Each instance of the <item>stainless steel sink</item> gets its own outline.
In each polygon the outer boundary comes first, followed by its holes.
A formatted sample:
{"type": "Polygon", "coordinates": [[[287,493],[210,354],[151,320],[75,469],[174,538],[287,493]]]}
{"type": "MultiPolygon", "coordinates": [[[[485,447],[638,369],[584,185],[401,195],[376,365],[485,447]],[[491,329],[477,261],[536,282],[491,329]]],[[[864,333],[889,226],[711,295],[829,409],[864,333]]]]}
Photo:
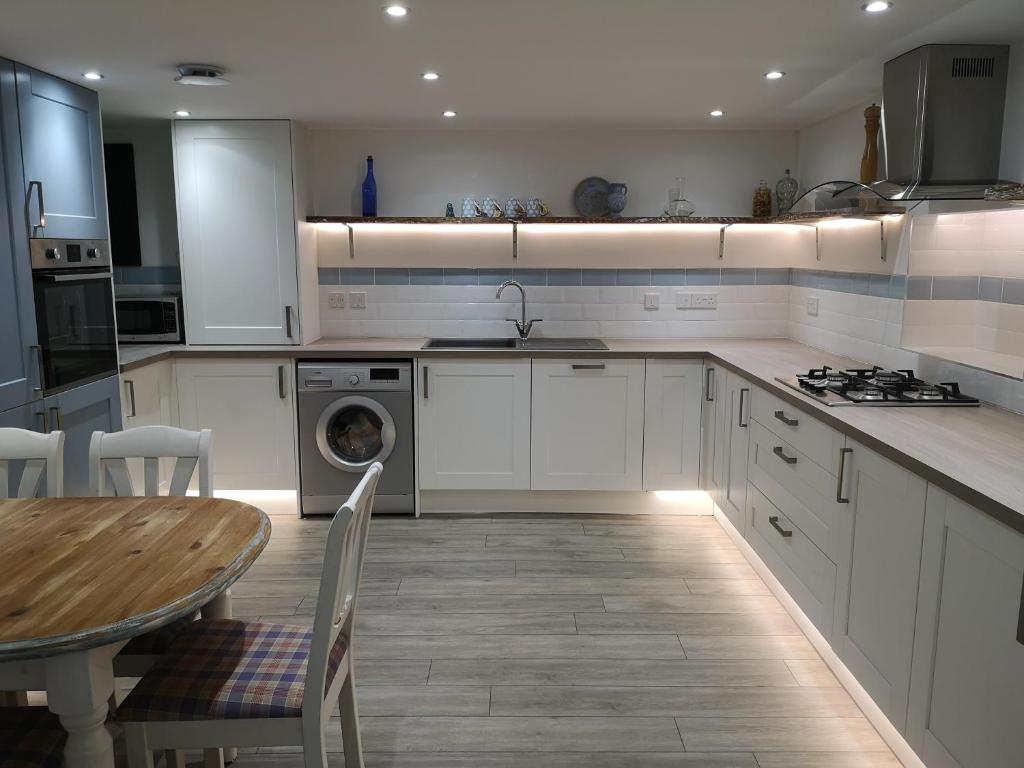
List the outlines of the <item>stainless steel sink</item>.
{"type": "Polygon", "coordinates": [[[523,341],[515,338],[431,338],[424,344],[423,349],[442,350],[512,350],[516,349],[529,350],[564,351],[607,350],[607,346],[599,339],[589,338],[550,338],[538,337],[523,341]]]}

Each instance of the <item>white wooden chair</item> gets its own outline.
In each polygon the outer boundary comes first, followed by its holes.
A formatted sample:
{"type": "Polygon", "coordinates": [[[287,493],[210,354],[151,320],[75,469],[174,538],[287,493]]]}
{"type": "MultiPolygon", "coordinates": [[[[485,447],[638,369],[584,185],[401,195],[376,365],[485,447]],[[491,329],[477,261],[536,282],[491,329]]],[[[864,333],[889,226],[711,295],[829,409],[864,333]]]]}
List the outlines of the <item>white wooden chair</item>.
{"type": "Polygon", "coordinates": [[[63,455],[64,433],[60,431],[43,434],[17,428],[0,428],[0,498],[35,498],[44,487],[46,497],[63,497],[63,455]],[[11,462],[25,462],[18,487],[11,496],[9,466],[11,462]],[[45,476],[45,486],[42,482],[45,476]]]}
{"type": "Polygon", "coordinates": [[[203,749],[208,757],[212,748],[232,746],[303,746],[306,768],[327,768],[325,729],[337,701],[339,705],[346,768],[363,768],[352,663],[353,626],[360,578],[374,496],[383,465],[374,462],[348,501],[336,513],[329,531],[313,627],[221,620],[195,622],[172,646],[168,653],[145,675],[117,711],[125,730],[129,768],[153,768],[153,749],[203,749]]]}
{"type": "MultiPolygon", "coordinates": [[[[41,490],[45,490],[45,496],[54,498],[63,496],[63,456],[64,434],[61,430],[45,434],[17,428],[0,428],[0,499],[17,498],[35,498],[41,490]],[[12,462],[24,464],[20,479],[13,493],[10,486],[12,479],[9,469],[12,462]]],[[[0,691],[0,705],[22,706],[28,702],[24,691],[0,691]]]]}

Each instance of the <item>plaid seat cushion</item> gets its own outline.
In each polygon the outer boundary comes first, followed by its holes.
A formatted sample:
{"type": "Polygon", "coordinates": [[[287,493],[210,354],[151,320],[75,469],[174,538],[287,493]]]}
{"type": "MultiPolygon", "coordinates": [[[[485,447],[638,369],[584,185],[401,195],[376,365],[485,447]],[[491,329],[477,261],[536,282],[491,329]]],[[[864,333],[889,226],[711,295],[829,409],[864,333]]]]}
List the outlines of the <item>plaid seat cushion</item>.
{"type": "MultiPolygon", "coordinates": [[[[312,629],[308,627],[218,619],[196,621],[180,635],[152,669],[144,676],[118,709],[118,717],[123,721],[173,721],[299,717],[304,697],[305,679],[312,629]]],[[[343,636],[339,635],[329,657],[327,684],[328,689],[348,649],[343,636]]]]}
{"type": "Polygon", "coordinates": [[[0,766],[7,768],[59,768],[63,763],[63,751],[67,736],[56,715],[41,707],[0,707],[0,766]]]}
{"type": "Polygon", "coordinates": [[[195,621],[195,615],[183,617],[153,631],[132,638],[119,653],[130,655],[160,655],[166,652],[174,640],[195,621]]]}

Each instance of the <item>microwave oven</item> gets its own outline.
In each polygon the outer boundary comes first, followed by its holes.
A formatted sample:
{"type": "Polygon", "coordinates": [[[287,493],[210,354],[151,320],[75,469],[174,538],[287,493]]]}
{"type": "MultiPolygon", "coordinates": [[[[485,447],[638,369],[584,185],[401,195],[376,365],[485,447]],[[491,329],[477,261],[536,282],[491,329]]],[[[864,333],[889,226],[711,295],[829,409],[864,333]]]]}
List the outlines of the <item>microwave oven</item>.
{"type": "Polygon", "coordinates": [[[117,297],[115,302],[118,342],[123,343],[184,343],[184,334],[181,298],[173,296],[155,296],[153,297],[117,297]]]}

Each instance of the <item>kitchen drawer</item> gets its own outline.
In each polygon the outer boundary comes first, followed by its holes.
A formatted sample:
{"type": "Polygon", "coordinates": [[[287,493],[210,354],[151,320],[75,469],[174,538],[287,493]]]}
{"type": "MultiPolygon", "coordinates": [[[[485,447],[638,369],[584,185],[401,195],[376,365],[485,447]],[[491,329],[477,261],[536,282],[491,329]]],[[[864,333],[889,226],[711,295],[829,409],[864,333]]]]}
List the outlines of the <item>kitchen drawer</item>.
{"type": "Polygon", "coordinates": [[[747,493],[748,541],[781,584],[826,638],[831,638],[834,619],[835,588],[837,573],[835,564],[784,514],[751,483],[747,493]]]}
{"type": "Polygon", "coordinates": [[[778,436],[789,442],[792,446],[835,475],[838,469],[838,449],[842,447],[843,437],[833,429],[761,388],[754,388],[751,394],[751,414],[753,419],[778,436]]]}
{"type": "Polygon", "coordinates": [[[749,457],[748,478],[774,505],[780,509],[821,549],[832,559],[836,557],[838,534],[838,516],[841,512],[841,506],[836,500],[837,479],[820,465],[810,460],[807,455],[754,420],[750,428],[751,447],[749,457]]]}

